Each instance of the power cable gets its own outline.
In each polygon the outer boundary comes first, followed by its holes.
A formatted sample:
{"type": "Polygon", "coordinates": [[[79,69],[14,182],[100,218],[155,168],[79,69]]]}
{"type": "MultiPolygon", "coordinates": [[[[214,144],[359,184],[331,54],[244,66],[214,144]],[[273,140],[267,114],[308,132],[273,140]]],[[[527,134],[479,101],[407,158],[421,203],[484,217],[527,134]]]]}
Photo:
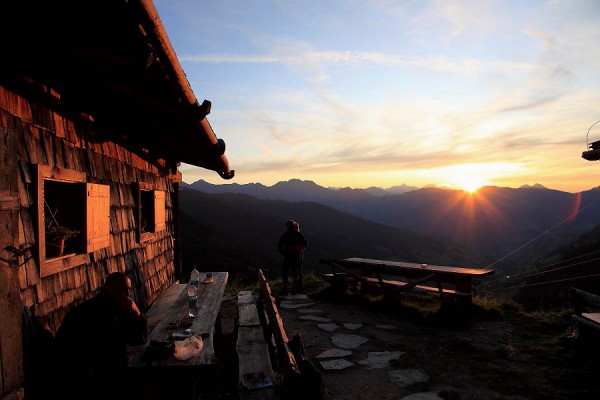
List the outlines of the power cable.
{"type": "Polygon", "coordinates": [[[515,286],[508,287],[504,288],[498,288],[488,289],[492,292],[495,292],[505,290],[521,288],[533,286],[546,285],[544,284],[556,283],[580,279],[593,277],[600,276],[600,274],[593,274],[591,275],[583,276],[568,278],[557,280],[530,284],[515,286]]]}
{"type": "Polygon", "coordinates": [[[534,276],[541,275],[546,273],[564,269],[580,265],[585,264],[589,262],[600,260],[600,257],[593,259],[587,260],[577,263],[551,269],[538,272],[533,274],[527,275],[519,279],[523,279],[528,278],[534,276]]]}
{"type": "Polygon", "coordinates": [[[539,234],[527,242],[513,250],[504,256],[500,258],[494,262],[489,264],[486,268],[489,268],[493,266],[520,250],[551,231],[577,215],[592,205],[600,201],[600,197],[584,207],[578,210],[562,220],[557,223],[550,228],[539,234]]]}
{"type": "MultiPolygon", "coordinates": [[[[569,259],[563,260],[550,264],[538,267],[515,274],[509,276],[505,278],[498,278],[484,283],[488,285],[501,281],[505,281],[505,279],[524,279],[522,278],[518,278],[522,275],[527,274],[531,272],[536,272],[542,268],[546,268],[561,264],[578,259],[579,258],[591,255],[600,252],[600,250],[596,250],[569,259]]],[[[580,265],[584,263],[599,260],[600,258],[596,258],[594,259],[588,260],[573,264],[557,268],[558,269],[566,268],[572,266],[580,265]]],[[[540,273],[550,272],[557,269],[553,269],[551,270],[545,270],[540,273]]],[[[526,277],[536,275],[534,274],[525,276],[526,277]]]]}

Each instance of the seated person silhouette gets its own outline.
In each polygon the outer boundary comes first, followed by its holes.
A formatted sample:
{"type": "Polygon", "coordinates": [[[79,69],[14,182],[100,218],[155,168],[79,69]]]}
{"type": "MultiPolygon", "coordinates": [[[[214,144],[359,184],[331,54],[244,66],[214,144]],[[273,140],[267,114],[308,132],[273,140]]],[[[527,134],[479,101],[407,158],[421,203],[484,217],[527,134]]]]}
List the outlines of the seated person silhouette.
{"type": "Polygon", "coordinates": [[[125,373],[128,362],[127,345],[144,344],[148,335],[148,323],[130,296],[131,280],[124,273],[112,273],[108,277],[99,294],[75,307],[65,317],[56,335],[57,360],[60,366],[57,379],[60,393],[66,398],[92,399],[99,398],[124,398],[127,385],[125,373]]]}

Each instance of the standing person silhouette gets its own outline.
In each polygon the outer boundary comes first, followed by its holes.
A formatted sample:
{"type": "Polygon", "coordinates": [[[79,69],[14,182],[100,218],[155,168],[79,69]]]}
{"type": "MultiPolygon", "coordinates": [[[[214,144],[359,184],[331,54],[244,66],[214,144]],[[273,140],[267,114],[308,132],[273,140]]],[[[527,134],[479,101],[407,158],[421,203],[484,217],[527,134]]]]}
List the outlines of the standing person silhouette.
{"type": "Polygon", "coordinates": [[[302,292],[303,288],[303,282],[302,265],[304,253],[307,246],[307,241],[304,235],[300,232],[299,225],[295,220],[289,220],[285,222],[286,231],[281,236],[278,243],[278,251],[283,255],[282,274],[283,283],[282,294],[284,295],[288,294],[288,277],[291,271],[292,279],[294,285],[293,292],[302,292]]]}
{"type": "Polygon", "coordinates": [[[128,362],[127,345],[143,344],[147,340],[148,330],[147,322],[130,295],[132,281],[123,273],[116,272],[109,275],[99,294],[75,307],[65,317],[56,335],[57,355],[60,365],[60,389],[65,399],[117,399],[126,398],[127,384],[125,375],[128,362]]]}

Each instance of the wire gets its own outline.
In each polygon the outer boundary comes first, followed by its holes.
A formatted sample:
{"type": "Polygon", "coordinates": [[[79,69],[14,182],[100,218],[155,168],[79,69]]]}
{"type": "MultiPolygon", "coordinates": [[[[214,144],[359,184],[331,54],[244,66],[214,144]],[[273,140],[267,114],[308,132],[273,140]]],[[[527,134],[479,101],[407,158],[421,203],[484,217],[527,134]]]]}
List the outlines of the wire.
{"type": "Polygon", "coordinates": [[[562,282],[580,279],[593,277],[600,276],[600,274],[593,274],[591,275],[583,276],[568,278],[557,280],[530,284],[515,286],[508,287],[504,288],[497,288],[489,289],[490,291],[495,292],[505,290],[521,288],[533,286],[545,285],[546,284],[562,282]]]}
{"type": "MultiPolygon", "coordinates": [[[[484,283],[488,285],[501,281],[505,281],[505,279],[516,279],[522,275],[527,274],[530,272],[537,272],[539,269],[544,268],[552,267],[552,266],[568,262],[583,257],[588,256],[592,254],[600,252],[600,250],[596,250],[568,259],[559,261],[551,264],[545,265],[521,272],[510,276],[505,278],[498,278],[484,283]]],[[[543,273],[553,271],[559,269],[566,268],[572,266],[580,265],[584,263],[599,260],[600,258],[596,258],[594,259],[588,260],[573,264],[569,264],[569,265],[550,270],[545,270],[540,273],[543,273]]],[[[527,276],[532,276],[536,274],[534,274],[527,276]]]]}
{"type": "Polygon", "coordinates": [[[540,272],[524,276],[525,277],[519,278],[522,279],[528,278],[530,277],[547,273],[559,270],[576,266],[588,263],[589,262],[600,260],[600,256],[599,258],[592,259],[583,261],[578,263],[572,264],[552,269],[541,271],[540,272]]]}
{"type": "Polygon", "coordinates": [[[550,228],[539,234],[530,240],[507,254],[494,262],[489,264],[486,268],[489,268],[495,265],[528,245],[542,236],[550,232],[562,224],[571,219],[575,216],[580,213],[587,208],[596,203],[600,200],[600,197],[584,207],[560,221],[550,228]]]}

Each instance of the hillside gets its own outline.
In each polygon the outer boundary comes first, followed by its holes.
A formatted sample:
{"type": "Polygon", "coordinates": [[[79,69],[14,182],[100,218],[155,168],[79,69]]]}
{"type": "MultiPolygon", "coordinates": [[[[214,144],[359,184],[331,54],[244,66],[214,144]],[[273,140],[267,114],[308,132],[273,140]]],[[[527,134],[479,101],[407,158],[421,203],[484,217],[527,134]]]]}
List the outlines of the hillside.
{"type": "Polygon", "coordinates": [[[375,195],[369,190],[347,188],[335,190],[324,188],[310,181],[301,181],[295,179],[268,187],[260,184],[239,185],[235,184],[211,185],[201,180],[190,186],[208,192],[247,193],[262,199],[317,202],[330,207],[377,223],[421,233],[442,242],[469,249],[473,253],[481,255],[487,264],[494,263],[495,268],[508,272],[527,266],[546,254],[549,249],[567,244],[581,234],[600,224],[600,190],[595,189],[576,194],[547,189],[540,185],[526,186],[516,189],[490,186],[482,188],[473,194],[464,191],[435,188],[425,188],[394,195],[379,192],[375,195]],[[576,210],[582,211],[575,216],[576,210]]]}
{"type": "Polygon", "coordinates": [[[496,283],[497,288],[520,287],[516,297],[520,302],[532,308],[539,307],[551,307],[562,306],[568,303],[568,289],[572,286],[593,293],[600,294],[600,236],[600,225],[581,235],[574,241],[566,245],[550,250],[545,257],[541,259],[535,264],[508,278],[496,283]]]}
{"type": "Polygon", "coordinates": [[[304,265],[307,270],[324,270],[319,263],[320,258],[360,257],[401,260],[437,264],[477,267],[481,265],[481,259],[457,246],[441,242],[421,234],[376,223],[345,213],[317,203],[258,199],[252,196],[237,194],[208,194],[184,188],[180,195],[182,219],[182,240],[185,268],[189,268],[191,263],[201,269],[211,269],[244,272],[250,267],[264,267],[279,270],[281,259],[276,247],[279,236],[283,233],[285,220],[292,218],[298,221],[309,242],[304,265]]]}

